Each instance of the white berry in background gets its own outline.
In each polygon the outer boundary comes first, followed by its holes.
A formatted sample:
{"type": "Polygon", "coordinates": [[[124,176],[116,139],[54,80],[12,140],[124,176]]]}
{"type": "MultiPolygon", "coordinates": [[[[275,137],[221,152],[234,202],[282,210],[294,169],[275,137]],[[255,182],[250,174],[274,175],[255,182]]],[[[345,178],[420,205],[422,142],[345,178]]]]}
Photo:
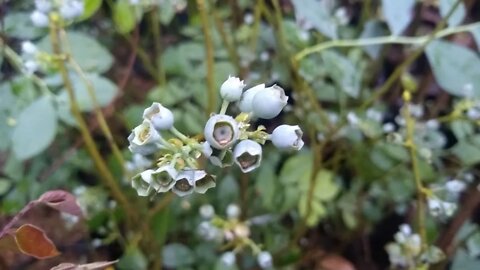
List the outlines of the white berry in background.
{"type": "Polygon", "coordinates": [[[37,48],[33,43],[29,41],[24,41],[26,42],[23,42],[21,46],[22,46],[22,52],[27,55],[33,55],[37,52],[37,48]]]}
{"type": "Polygon", "coordinates": [[[229,102],[232,102],[239,101],[242,95],[243,89],[245,86],[244,81],[241,80],[237,77],[230,77],[221,85],[220,90],[221,97],[225,100],[229,102]]]}
{"type": "Polygon", "coordinates": [[[202,205],[199,210],[200,214],[201,217],[205,219],[211,219],[215,215],[215,211],[213,206],[209,204],[205,204],[207,205],[202,205]]]}
{"type": "Polygon", "coordinates": [[[31,75],[37,71],[39,69],[39,65],[37,61],[32,60],[29,60],[25,61],[23,66],[27,74],[31,75]]]}
{"type": "Polygon", "coordinates": [[[284,90],[280,86],[274,85],[265,89],[260,91],[253,97],[252,104],[252,111],[256,117],[267,119],[271,119],[277,116],[283,109],[287,104],[288,98],[285,94],[284,90]]]}
{"type": "Polygon", "coordinates": [[[239,101],[238,105],[241,111],[245,113],[249,113],[252,112],[252,104],[254,96],[259,92],[265,89],[265,84],[259,84],[245,91],[241,97],[240,101],[239,101]]]}
{"type": "Polygon", "coordinates": [[[446,190],[452,193],[457,193],[461,192],[466,188],[466,184],[463,182],[457,179],[453,179],[445,183],[445,186],[446,190]]]}
{"type": "Polygon", "coordinates": [[[218,114],[210,117],[205,126],[204,130],[204,134],[205,140],[209,143],[211,147],[218,149],[225,149],[229,147],[237,141],[239,134],[239,129],[238,124],[235,119],[228,115],[218,114]]]}
{"type": "Polygon", "coordinates": [[[273,260],[272,256],[269,252],[265,251],[261,251],[257,256],[257,261],[259,266],[263,269],[267,269],[272,268],[273,264],[273,260]]]}
{"type": "Polygon", "coordinates": [[[156,130],[167,130],[172,128],[173,127],[174,119],[173,113],[168,109],[163,106],[159,103],[158,102],[154,102],[151,106],[145,109],[143,114],[143,118],[147,120],[151,121],[156,130]]]}
{"type": "Polygon", "coordinates": [[[232,266],[234,265],[236,261],[236,257],[234,252],[229,251],[224,253],[223,253],[220,259],[226,266],[232,266]]]}
{"type": "Polygon", "coordinates": [[[274,146],[282,150],[299,150],[303,147],[304,143],[302,139],[303,133],[301,129],[300,129],[298,125],[293,126],[291,125],[281,125],[275,128],[270,137],[271,140],[274,146]]]}
{"type": "Polygon", "coordinates": [[[84,10],[84,5],[83,1],[75,0],[69,0],[67,1],[63,1],[61,6],[60,7],[59,11],[61,15],[64,19],[73,19],[82,15],[84,10]]]}
{"type": "Polygon", "coordinates": [[[35,9],[39,11],[44,13],[48,13],[52,8],[52,5],[51,0],[35,0],[35,9]]]}
{"type": "Polygon", "coordinates": [[[36,10],[31,13],[30,18],[31,20],[33,25],[37,27],[47,27],[49,24],[49,19],[47,15],[37,10],[36,10]]]}
{"type": "Polygon", "coordinates": [[[226,211],[227,217],[231,219],[235,219],[239,217],[241,212],[240,207],[238,205],[234,204],[229,204],[227,207],[226,211]]]}
{"type": "Polygon", "coordinates": [[[234,158],[234,162],[239,166],[243,173],[247,173],[259,167],[262,159],[262,148],[260,144],[252,140],[243,140],[237,144],[234,149],[233,154],[234,158]]]}

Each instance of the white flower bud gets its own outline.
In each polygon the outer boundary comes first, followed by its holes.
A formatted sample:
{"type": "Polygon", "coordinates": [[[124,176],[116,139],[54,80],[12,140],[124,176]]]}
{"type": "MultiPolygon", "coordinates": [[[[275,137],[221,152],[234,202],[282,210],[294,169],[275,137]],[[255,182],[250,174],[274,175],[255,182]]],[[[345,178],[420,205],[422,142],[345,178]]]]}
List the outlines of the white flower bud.
{"type": "Polygon", "coordinates": [[[24,41],[26,42],[22,42],[22,52],[27,55],[34,55],[38,50],[36,46],[31,42],[29,41],[24,41]]]}
{"type": "Polygon", "coordinates": [[[225,149],[231,146],[237,140],[239,135],[239,131],[238,124],[235,119],[228,115],[217,114],[210,117],[205,126],[204,131],[204,135],[206,140],[213,148],[220,149],[225,149]]]}
{"type": "Polygon", "coordinates": [[[221,85],[220,90],[221,97],[225,100],[229,102],[234,102],[240,100],[240,99],[242,95],[243,89],[245,86],[244,82],[237,77],[232,77],[228,76],[230,77],[221,85]]]}
{"type": "Polygon", "coordinates": [[[243,173],[247,173],[259,167],[262,159],[262,148],[260,144],[252,140],[243,140],[237,144],[234,149],[233,154],[234,158],[234,162],[239,166],[243,173]]]}
{"type": "Polygon", "coordinates": [[[257,257],[257,261],[259,265],[262,269],[267,269],[272,267],[273,265],[273,259],[271,254],[267,251],[263,251],[259,253],[257,257]]]}
{"type": "Polygon", "coordinates": [[[160,103],[154,102],[151,106],[145,109],[143,114],[143,118],[148,120],[152,122],[153,126],[158,130],[167,130],[173,127],[174,119],[173,113],[168,109],[162,106],[160,103]]]}
{"type": "Polygon", "coordinates": [[[271,140],[275,147],[279,149],[292,150],[299,150],[303,147],[304,143],[302,139],[303,132],[298,125],[293,126],[289,125],[281,125],[274,129],[271,135],[271,140]]]}
{"type": "Polygon", "coordinates": [[[129,149],[132,153],[136,153],[144,155],[152,154],[159,149],[158,142],[161,138],[157,131],[153,127],[150,121],[144,120],[142,124],[134,128],[132,132],[128,137],[129,143],[130,141],[129,149]]]}
{"type": "Polygon", "coordinates": [[[227,266],[233,266],[236,262],[236,256],[234,252],[229,251],[224,253],[221,256],[221,261],[227,266]]]}
{"type": "Polygon", "coordinates": [[[47,15],[37,10],[36,10],[31,13],[30,18],[34,26],[39,27],[47,27],[49,24],[49,19],[47,15]]]}
{"type": "Polygon", "coordinates": [[[36,10],[37,10],[43,13],[47,13],[51,10],[52,6],[51,0],[35,0],[35,6],[36,10]]]}
{"type": "Polygon", "coordinates": [[[285,94],[284,89],[276,85],[272,85],[274,86],[263,89],[265,90],[260,91],[253,97],[252,104],[252,110],[255,116],[265,119],[271,119],[277,116],[283,109],[287,104],[288,98],[285,94]]]}
{"type": "Polygon", "coordinates": [[[240,101],[239,101],[238,105],[241,111],[247,113],[252,112],[252,104],[254,96],[259,92],[265,89],[265,84],[259,84],[245,91],[241,97],[240,101]]]}
{"type": "Polygon", "coordinates": [[[215,215],[215,211],[213,206],[209,204],[205,204],[207,205],[202,205],[199,210],[201,217],[205,219],[211,219],[215,215]]]}
{"type": "Polygon", "coordinates": [[[239,217],[241,211],[239,206],[235,204],[229,204],[227,207],[226,211],[227,217],[231,219],[235,219],[239,217]]]}

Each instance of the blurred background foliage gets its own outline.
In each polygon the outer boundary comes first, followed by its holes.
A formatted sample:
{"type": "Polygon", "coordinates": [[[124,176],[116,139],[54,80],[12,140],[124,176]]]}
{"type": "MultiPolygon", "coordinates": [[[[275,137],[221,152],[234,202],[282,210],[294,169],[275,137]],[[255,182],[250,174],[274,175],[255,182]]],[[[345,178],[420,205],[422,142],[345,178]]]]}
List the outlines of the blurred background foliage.
{"type": "Polygon", "coordinates": [[[56,62],[51,30],[33,26],[30,16],[35,7],[33,1],[3,0],[1,4],[0,143],[0,224],[5,223],[26,204],[48,190],[61,188],[72,192],[86,212],[86,220],[62,223],[62,216],[44,209],[36,210],[24,218],[45,228],[62,252],[60,256],[43,261],[7,254],[0,256],[2,269],[46,269],[64,261],[120,260],[114,269],[238,269],[258,269],[253,254],[247,249],[238,253],[236,264],[226,266],[219,256],[230,248],[205,239],[197,232],[202,219],[198,211],[202,205],[211,204],[219,217],[225,217],[228,204],[237,204],[241,210],[240,220],[248,222],[252,241],[273,254],[275,269],[387,269],[390,264],[384,245],[392,242],[400,224],[409,223],[422,237],[422,245],[435,245],[445,252],[446,259],[431,267],[435,269],[477,270],[480,245],[478,225],[480,141],[479,133],[480,102],[480,2],[469,0],[382,0],[230,0],[226,1],[192,0],[84,0],[83,15],[63,25],[70,61],[67,71],[87,130],[108,173],[98,169],[98,160],[92,159],[84,131],[72,112],[65,81],[56,62]],[[124,169],[132,156],[126,148],[128,134],[141,120],[143,110],[155,101],[174,110],[176,128],[187,134],[201,134],[209,114],[220,107],[219,86],[230,75],[239,76],[250,87],[262,82],[281,85],[290,97],[287,109],[277,119],[257,121],[270,131],[281,122],[301,125],[306,145],[300,153],[280,153],[269,146],[265,146],[262,166],[249,175],[229,167],[218,173],[217,188],[181,199],[165,193],[153,199],[138,197],[130,185],[131,171],[124,169]],[[20,49],[24,41],[31,41],[43,53],[37,60],[40,67],[33,75],[24,69],[26,60],[20,49]],[[454,179],[466,187],[452,193],[445,185],[454,179]],[[452,212],[448,209],[432,207],[432,201],[452,204],[452,212]],[[252,222],[259,217],[267,217],[265,222],[252,222]]]}

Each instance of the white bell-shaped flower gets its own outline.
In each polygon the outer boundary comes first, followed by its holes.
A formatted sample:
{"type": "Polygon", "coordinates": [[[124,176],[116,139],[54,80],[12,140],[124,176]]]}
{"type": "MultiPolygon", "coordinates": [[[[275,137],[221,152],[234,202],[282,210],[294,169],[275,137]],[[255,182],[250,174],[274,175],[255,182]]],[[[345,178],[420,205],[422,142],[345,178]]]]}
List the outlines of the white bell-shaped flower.
{"type": "Polygon", "coordinates": [[[145,109],[143,114],[143,118],[148,120],[152,122],[153,126],[158,130],[167,130],[172,128],[173,126],[174,120],[174,116],[172,112],[168,109],[163,106],[159,103],[158,102],[154,102],[151,106],[145,109]]]}
{"type": "Polygon", "coordinates": [[[252,101],[252,111],[254,115],[260,118],[267,119],[271,119],[277,116],[283,109],[287,104],[288,98],[285,94],[284,89],[276,85],[273,86],[266,88],[263,90],[258,92],[254,97],[252,101]]]}
{"type": "Polygon", "coordinates": [[[128,139],[130,143],[129,149],[132,153],[136,153],[144,155],[152,154],[159,149],[158,143],[161,138],[160,134],[155,130],[151,122],[145,119],[142,124],[134,128],[132,132],[129,136],[128,139]]]}
{"type": "Polygon", "coordinates": [[[175,183],[172,189],[173,192],[182,197],[193,193],[194,191],[202,194],[206,192],[210,188],[215,187],[215,177],[206,173],[204,170],[199,170],[191,169],[187,168],[179,172],[175,180],[175,183]]]}
{"type": "Polygon", "coordinates": [[[135,175],[132,179],[131,184],[133,188],[137,191],[138,196],[140,196],[144,197],[148,196],[154,192],[154,190],[147,181],[145,181],[140,172],[140,174],[135,175]]]}
{"type": "Polygon", "coordinates": [[[170,165],[167,165],[160,167],[155,170],[148,170],[142,173],[142,177],[158,192],[166,192],[172,188],[175,183],[175,178],[178,173],[174,167],[170,165]]]}
{"type": "Polygon", "coordinates": [[[243,173],[247,173],[259,167],[262,159],[262,148],[260,144],[252,140],[243,140],[237,144],[234,149],[233,154],[234,158],[234,162],[239,166],[243,173]]]}
{"type": "Polygon", "coordinates": [[[52,4],[51,0],[35,0],[35,9],[39,11],[44,13],[48,13],[52,8],[52,4]]]}
{"type": "Polygon", "coordinates": [[[245,86],[244,81],[240,80],[238,77],[233,77],[229,76],[229,78],[221,85],[220,90],[221,97],[225,100],[229,102],[232,102],[239,101],[242,95],[243,89],[245,86]]]}
{"type": "Polygon", "coordinates": [[[303,133],[301,129],[300,129],[298,125],[281,125],[274,129],[271,135],[271,140],[275,147],[279,149],[290,150],[299,150],[303,147],[304,143],[302,139],[303,133]]]}
{"type": "Polygon", "coordinates": [[[241,111],[245,113],[249,113],[252,112],[252,104],[254,96],[261,91],[265,89],[265,84],[259,84],[247,90],[243,93],[239,102],[238,105],[241,111]]]}
{"type": "Polygon", "coordinates": [[[226,149],[236,142],[238,138],[239,134],[239,129],[238,124],[235,119],[228,115],[218,114],[211,116],[207,122],[204,129],[204,137],[211,147],[218,149],[226,149]]]}

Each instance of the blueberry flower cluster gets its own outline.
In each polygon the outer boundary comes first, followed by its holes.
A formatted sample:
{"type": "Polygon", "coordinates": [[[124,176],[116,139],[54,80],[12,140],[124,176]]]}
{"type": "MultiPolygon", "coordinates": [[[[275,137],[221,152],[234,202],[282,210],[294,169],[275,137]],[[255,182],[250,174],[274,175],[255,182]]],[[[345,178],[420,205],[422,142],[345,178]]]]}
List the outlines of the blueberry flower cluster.
{"type": "Polygon", "coordinates": [[[147,156],[155,155],[157,159],[156,168],[148,169],[134,176],[131,185],[136,189],[139,196],[146,196],[171,190],[179,196],[185,196],[194,192],[203,193],[215,186],[215,176],[208,173],[201,167],[199,161],[201,157],[208,159],[211,164],[224,168],[235,163],[243,173],[251,172],[260,166],[262,159],[262,146],[268,139],[280,150],[300,150],[304,144],[302,139],[303,131],[296,125],[281,125],[274,129],[272,133],[268,134],[263,126],[259,126],[256,130],[250,130],[250,120],[256,118],[271,119],[277,116],[287,104],[288,98],[282,88],[276,85],[269,87],[261,84],[244,91],[245,83],[236,77],[230,77],[221,85],[220,92],[223,99],[222,108],[218,114],[212,114],[206,123],[204,129],[204,141],[200,141],[195,137],[188,137],[174,127],[174,115],[169,109],[155,102],[143,112],[143,122],[138,126],[134,128],[128,139],[130,144],[129,148],[132,153],[147,156]],[[236,117],[226,114],[227,108],[231,102],[236,102],[241,112],[236,117]]]}
{"type": "Polygon", "coordinates": [[[49,14],[54,13],[59,14],[59,16],[65,20],[73,20],[77,18],[83,14],[84,10],[84,0],[63,0],[59,1],[51,0],[35,0],[35,10],[31,13],[30,18],[34,26],[39,27],[48,27],[49,23],[49,14]]]}
{"type": "Polygon", "coordinates": [[[219,244],[233,248],[233,251],[227,251],[222,254],[220,258],[223,264],[230,267],[236,264],[236,254],[245,248],[250,248],[255,256],[256,255],[257,262],[261,269],[271,269],[273,266],[273,259],[271,253],[260,248],[250,237],[250,226],[256,222],[251,220],[245,221],[241,221],[240,218],[241,211],[237,204],[229,204],[226,209],[226,219],[215,215],[215,211],[212,205],[204,205],[200,207],[199,212],[203,220],[198,227],[198,233],[201,238],[208,241],[213,241],[219,244]]]}
{"type": "Polygon", "coordinates": [[[399,267],[403,269],[420,269],[422,265],[427,265],[439,262],[444,258],[443,252],[438,248],[434,246],[426,247],[422,247],[423,244],[418,233],[413,233],[412,228],[407,224],[401,224],[399,230],[394,236],[395,242],[388,243],[385,248],[389,256],[390,262],[393,267],[399,267]]]}

